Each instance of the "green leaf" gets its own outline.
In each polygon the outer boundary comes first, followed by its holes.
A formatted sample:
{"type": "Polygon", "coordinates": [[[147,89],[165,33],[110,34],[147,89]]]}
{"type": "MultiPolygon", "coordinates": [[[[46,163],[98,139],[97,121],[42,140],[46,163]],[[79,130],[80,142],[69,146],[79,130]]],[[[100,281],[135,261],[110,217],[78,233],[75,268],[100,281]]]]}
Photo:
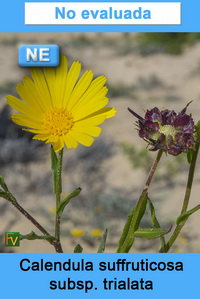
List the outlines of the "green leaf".
{"type": "MultiPolygon", "coordinates": [[[[147,194],[147,200],[149,207],[151,215],[151,219],[153,227],[156,228],[160,228],[160,225],[155,213],[155,209],[152,202],[148,196],[147,194]]],[[[161,246],[165,248],[166,246],[166,244],[165,239],[163,235],[160,236],[161,246]]]]}
{"type": "Polygon", "coordinates": [[[82,189],[80,187],[76,189],[62,201],[61,201],[59,205],[56,213],[58,214],[62,213],[64,209],[71,199],[79,195],[82,189]]]}
{"type": "Polygon", "coordinates": [[[0,197],[5,198],[3,199],[7,199],[7,192],[6,192],[2,190],[0,190],[0,197]]]}
{"type": "Polygon", "coordinates": [[[151,214],[151,218],[153,227],[156,228],[160,228],[160,225],[155,214],[155,209],[152,203],[152,202],[149,197],[147,199],[149,207],[151,214]]]}
{"type": "Polygon", "coordinates": [[[56,154],[53,148],[53,146],[51,146],[51,170],[53,178],[54,188],[54,194],[56,194],[57,188],[57,177],[58,163],[58,159],[56,154]]]}
{"type": "Polygon", "coordinates": [[[83,249],[81,245],[79,243],[74,249],[74,253],[82,253],[83,251],[83,249]]]}
{"type": "Polygon", "coordinates": [[[107,236],[107,229],[106,229],[102,237],[99,248],[98,249],[97,253],[103,253],[105,249],[105,247],[107,236]]]}
{"type": "Polygon", "coordinates": [[[195,212],[199,210],[200,209],[200,205],[197,205],[197,206],[180,215],[177,219],[176,222],[178,226],[180,226],[184,225],[187,220],[189,217],[191,215],[195,212]]]}
{"type": "Polygon", "coordinates": [[[189,150],[188,148],[187,157],[188,163],[191,164],[194,151],[194,150],[190,148],[189,150]]]}
{"type": "Polygon", "coordinates": [[[132,210],[131,214],[129,215],[125,226],[121,237],[119,243],[117,250],[117,254],[118,253],[124,252],[123,253],[129,252],[129,251],[132,246],[134,242],[134,238],[132,236],[130,239],[130,235],[131,235],[137,230],[138,230],[140,223],[143,217],[146,210],[147,200],[147,195],[144,195],[142,194],[138,202],[136,207],[132,210]]]}
{"type": "Polygon", "coordinates": [[[121,252],[121,248],[125,241],[127,237],[129,230],[131,222],[135,209],[134,207],[133,209],[129,215],[128,214],[127,220],[122,233],[120,240],[119,240],[117,252],[121,252]]]}
{"type": "Polygon", "coordinates": [[[1,175],[0,178],[0,185],[4,191],[8,192],[9,191],[4,179],[1,175]]]}
{"type": "Polygon", "coordinates": [[[35,232],[31,231],[32,232],[26,235],[20,235],[20,240],[26,239],[29,240],[43,239],[49,241],[57,240],[56,239],[56,238],[52,236],[45,235],[41,236],[37,235],[35,232]]]}
{"type": "Polygon", "coordinates": [[[139,200],[138,205],[137,205],[135,210],[133,214],[134,219],[133,224],[134,222],[134,231],[136,231],[139,227],[141,221],[143,217],[146,210],[147,200],[147,194],[143,200],[139,200]]]}
{"type": "Polygon", "coordinates": [[[139,229],[133,233],[132,237],[134,237],[146,239],[154,239],[159,238],[164,235],[168,233],[171,229],[171,228],[167,230],[166,229],[156,228],[148,228],[146,229],[139,229]]]}

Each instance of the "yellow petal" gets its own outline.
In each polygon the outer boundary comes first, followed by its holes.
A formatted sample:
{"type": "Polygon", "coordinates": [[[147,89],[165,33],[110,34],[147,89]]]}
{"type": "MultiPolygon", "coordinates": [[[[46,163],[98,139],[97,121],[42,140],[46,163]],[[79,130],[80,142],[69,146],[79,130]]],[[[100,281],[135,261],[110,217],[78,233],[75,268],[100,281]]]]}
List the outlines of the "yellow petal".
{"type": "Polygon", "coordinates": [[[58,137],[58,142],[54,143],[53,147],[55,151],[56,152],[60,151],[64,146],[64,142],[62,137],[60,137],[59,139],[58,137]]]}
{"type": "Polygon", "coordinates": [[[87,90],[83,95],[78,103],[72,108],[71,112],[74,114],[78,113],[84,107],[87,105],[87,106],[97,102],[99,100],[101,100],[101,98],[105,98],[106,94],[107,94],[108,88],[105,86],[104,85],[106,81],[106,79],[104,76],[100,76],[93,81],[92,82],[87,90]]]}
{"type": "Polygon", "coordinates": [[[74,121],[77,121],[90,115],[96,112],[104,107],[108,104],[108,98],[104,97],[106,98],[101,98],[100,100],[94,101],[91,103],[86,104],[85,106],[74,114],[74,121]]]}
{"type": "Polygon", "coordinates": [[[7,103],[13,108],[18,111],[24,114],[26,114],[28,111],[29,113],[29,111],[26,104],[17,98],[11,95],[9,95],[5,98],[7,99],[7,103]]]}
{"type": "Polygon", "coordinates": [[[76,61],[74,61],[67,75],[66,87],[65,92],[63,105],[65,106],[63,107],[67,107],[68,103],[69,100],[75,85],[77,81],[81,70],[81,66],[80,62],[76,61]]]}
{"type": "Polygon", "coordinates": [[[64,106],[63,105],[65,93],[67,80],[68,62],[66,57],[62,55],[60,61],[60,63],[56,70],[56,75],[55,79],[56,87],[55,102],[55,106],[60,107],[64,106]]]}
{"type": "Polygon", "coordinates": [[[100,115],[102,114],[93,116],[89,117],[91,116],[82,119],[75,122],[75,124],[79,124],[78,125],[83,127],[86,126],[91,126],[98,125],[104,122],[106,118],[106,116],[104,115],[100,115]]]}
{"type": "Polygon", "coordinates": [[[116,108],[105,107],[107,108],[103,108],[87,116],[82,119],[78,120],[77,123],[85,121],[89,121],[89,119],[97,119],[104,116],[106,118],[104,119],[109,118],[115,116],[115,115],[117,112],[118,111],[114,109],[116,108]]]}
{"type": "Polygon", "coordinates": [[[68,135],[63,136],[64,141],[67,148],[76,148],[78,146],[78,142],[74,139],[74,137],[69,134],[71,133],[66,134],[68,135]]]}
{"type": "MultiPolygon", "coordinates": [[[[47,81],[46,81],[43,73],[40,68],[32,68],[31,70],[31,74],[34,81],[35,87],[40,97],[41,102],[42,100],[43,106],[44,106],[46,110],[52,107],[52,103],[51,96],[49,88],[49,85],[47,85],[47,81]]],[[[44,69],[48,69],[48,73],[49,72],[51,71],[47,68],[44,69]]]]}
{"type": "Polygon", "coordinates": [[[46,141],[48,139],[49,135],[50,134],[43,134],[45,135],[40,134],[39,135],[35,135],[32,139],[34,139],[42,141],[46,141]]]}
{"type": "Polygon", "coordinates": [[[43,128],[43,124],[39,122],[30,120],[31,119],[21,114],[17,113],[13,113],[12,116],[12,118],[13,122],[14,122],[19,125],[32,128],[42,130],[43,128]]]}
{"type": "Polygon", "coordinates": [[[46,130],[41,130],[27,129],[23,128],[22,130],[36,134],[40,134],[44,135],[49,134],[46,130]]]}
{"type": "Polygon", "coordinates": [[[31,121],[35,121],[35,119],[40,120],[42,121],[42,117],[39,113],[39,116],[34,110],[27,106],[24,102],[13,96],[10,95],[6,97],[7,99],[7,103],[13,108],[19,112],[24,114],[27,118],[33,120],[31,121]]]}
{"type": "Polygon", "coordinates": [[[27,103],[31,110],[32,108],[34,111],[40,115],[45,111],[45,105],[44,107],[42,100],[41,102],[40,96],[35,88],[35,84],[33,82],[29,77],[25,76],[23,80],[24,84],[21,84],[21,83],[17,85],[16,89],[19,95],[22,99],[23,101],[27,103]]]}
{"type": "Polygon", "coordinates": [[[95,139],[90,136],[83,133],[78,133],[80,132],[73,131],[71,134],[77,142],[78,142],[83,145],[88,147],[91,146],[94,141],[94,140],[95,139]]]}
{"type": "Polygon", "coordinates": [[[46,80],[50,95],[51,100],[51,104],[49,104],[46,110],[52,109],[50,108],[52,107],[57,107],[57,103],[56,98],[57,100],[56,91],[56,77],[54,68],[50,68],[48,67],[44,68],[44,72],[45,80],[46,80]]]}
{"type": "Polygon", "coordinates": [[[104,108],[103,108],[95,112],[87,117],[86,119],[89,118],[98,116],[102,115],[100,116],[105,116],[106,118],[110,118],[114,116],[117,112],[118,111],[114,108],[108,107],[104,108]]]}
{"type": "Polygon", "coordinates": [[[100,134],[102,130],[101,128],[96,126],[90,127],[88,126],[84,127],[76,125],[73,128],[73,133],[74,131],[77,132],[87,134],[94,137],[98,137],[100,134]]]}
{"type": "Polygon", "coordinates": [[[51,135],[47,138],[49,139],[45,142],[48,143],[54,143],[58,142],[59,137],[57,136],[51,135]]]}
{"type": "Polygon", "coordinates": [[[112,117],[116,114],[117,110],[116,112],[115,108],[105,107],[107,108],[103,108],[92,114],[86,117],[75,122],[75,124],[79,125],[80,126],[89,126],[98,125],[104,122],[106,118],[108,118],[112,117]]]}
{"type": "Polygon", "coordinates": [[[68,103],[67,106],[67,108],[70,112],[72,109],[80,99],[81,97],[85,92],[88,88],[93,78],[93,72],[91,71],[86,71],[79,80],[72,93],[68,103]]]}

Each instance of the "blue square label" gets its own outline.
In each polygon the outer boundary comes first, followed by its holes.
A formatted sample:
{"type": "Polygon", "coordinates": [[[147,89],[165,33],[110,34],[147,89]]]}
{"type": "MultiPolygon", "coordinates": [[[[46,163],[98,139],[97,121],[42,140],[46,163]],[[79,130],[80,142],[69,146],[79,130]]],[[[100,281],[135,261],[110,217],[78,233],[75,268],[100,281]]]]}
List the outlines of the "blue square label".
{"type": "Polygon", "coordinates": [[[18,64],[23,67],[55,67],[59,65],[59,57],[60,59],[59,50],[59,46],[57,45],[20,45],[18,49],[18,64]]]}

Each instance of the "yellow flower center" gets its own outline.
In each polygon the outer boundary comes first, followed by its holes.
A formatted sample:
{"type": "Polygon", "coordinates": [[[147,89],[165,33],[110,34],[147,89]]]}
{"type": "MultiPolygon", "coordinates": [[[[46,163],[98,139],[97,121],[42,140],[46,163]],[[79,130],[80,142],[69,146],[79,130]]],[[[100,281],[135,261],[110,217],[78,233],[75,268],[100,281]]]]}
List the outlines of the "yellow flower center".
{"type": "Polygon", "coordinates": [[[165,135],[166,136],[171,135],[173,139],[174,139],[177,132],[177,130],[171,125],[163,125],[165,126],[160,126],[159,131],[161,133],[165,135]]]}
{"type": "Polygon", "coordinates": [[[64,108],[54,108],[49,111],[45,113],[44,114],[44,126],[47,131],[52,135],[57,136],[62,136],[67,134],[72,128],[74,124],[74,119],[71,113],[69,112],[64,108]]]}

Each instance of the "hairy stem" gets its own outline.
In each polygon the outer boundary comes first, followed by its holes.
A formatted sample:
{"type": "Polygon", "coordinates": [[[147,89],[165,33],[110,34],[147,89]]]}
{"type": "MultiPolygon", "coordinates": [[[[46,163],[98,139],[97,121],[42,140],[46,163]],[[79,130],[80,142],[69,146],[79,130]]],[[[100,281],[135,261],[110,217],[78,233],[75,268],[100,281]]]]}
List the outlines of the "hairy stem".
{"type": "MultiPolygon", "coordinates": [[[[197,141],[195,150],[193,153],[192,160],[190,166],[187,183],[184,199],[182,207],[181,213],[180,215],[186,212],[188,207],[189,202],[192,188],[196,163],[200,145],[199,141],[198,143],[197,141]]],[[[177,225],[172,235],[166,245],[164,249],[163,245],[160,250],[160,252],[168,252],[176,240],[183,227],[185,223],[181,225],[177,225]]]]}
{"type": "MultiPolygon", "coordinates": [[[[62,168],[63,152],[63,148],[58,154],[58,165],[57,169],[56,184],[56,211],[58,210],[58,206],[59,206],[61,200],[62,184],[62,177],[61,179],[62,173],[62,168]]],[[[62,249],[60,241],[60,228],[61,214],[56,212],[55,229],[55,236],[57,240],[60,245],[61,251],[59,252],[63,252],[62,249]]]]}
{"type": "Polygon", "coordinates": [[[145,186],[141,193],[140,197],[136,206],[132,211],[128,218],[126,223],[121,237],[119,243],[117,250],[118,253],[128,253],[134,241],[134,239],[130,236],[138,229],[141,215],[140,216],[140,211],[142,207],[143,203],[146,199],[147,193],[152,180],[159,162],[161,158],[163,151],[159,150],[157,155],[156,158],[153,163],[146,181],[145,186]]]}
{"type": "MultiPolygon", "coordinates": [[[[44,229],[42,225],[34,218],[19,204],[14,196],[10,193],[9,193],[8,197],[5,198],[10,201],[14,207],[30,221],[35,227],[43,233],[43,235],[50,236],[52,236],[46,231],[48,230],[44,229]]],[[[52,245],[54,246],[56,252],[60,252],[61,248],[59,242],[52,240],[47,241],[52,245]]]]}

